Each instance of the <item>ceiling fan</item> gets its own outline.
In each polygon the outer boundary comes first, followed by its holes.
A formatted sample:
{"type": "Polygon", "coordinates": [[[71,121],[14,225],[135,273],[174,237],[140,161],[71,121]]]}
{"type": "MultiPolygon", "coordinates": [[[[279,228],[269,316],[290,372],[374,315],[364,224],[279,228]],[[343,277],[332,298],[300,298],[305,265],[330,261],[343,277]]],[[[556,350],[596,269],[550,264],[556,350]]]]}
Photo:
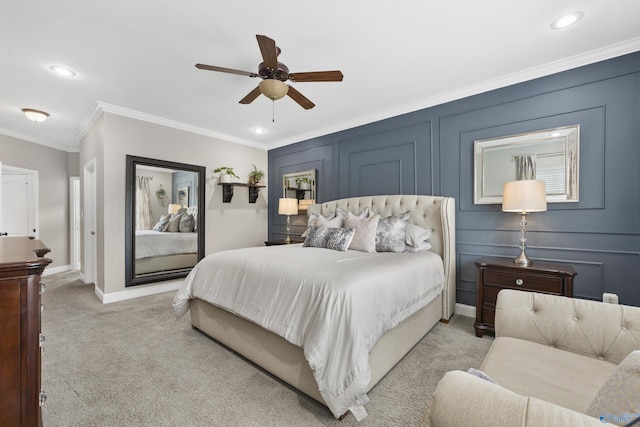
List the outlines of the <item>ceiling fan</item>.
{"type": "Polygon", "coordinates": [[[238,102],[242,104],[248,104],[255,100],[261,93],[274,101],[287,95],[305,109],[312,109],[316,105],[290,85],[283,83],[288,80],[292,82],[338,82],[343,80],[343,75],[340,70],[328,71],[290,73],[288,68],[285,64],[278,62],[277,58],[281,51],[273,39],[263,35],[256,35],[263,61],[259,64],[257,73],[215,66],[200,64],[195,65],[198,69],[222,72],[247,76],[253,78],[257,77],[263,79],[257,87],[238,102]]]}

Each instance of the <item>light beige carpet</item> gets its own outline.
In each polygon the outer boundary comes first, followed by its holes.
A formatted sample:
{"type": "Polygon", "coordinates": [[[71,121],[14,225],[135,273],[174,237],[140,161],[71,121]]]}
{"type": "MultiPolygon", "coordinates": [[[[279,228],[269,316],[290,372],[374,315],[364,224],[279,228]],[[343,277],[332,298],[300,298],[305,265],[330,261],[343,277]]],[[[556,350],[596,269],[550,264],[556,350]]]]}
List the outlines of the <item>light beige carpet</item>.
{"type": "Polygon", "coordinates": [[[43,296],[44,309],[42,329],[46,339],[43,356],[42,380],[48,399],[43,409],[45,426],[322,426],[407,426],[428,425],[428,409],[436,384],[446,371],[479,366],[493,339],[475,337],[471,319],[455,315],[449,324],[439,324],[369,393],[368,416],[359,424],[351,414],[342,421],[335,420],[327,409],[310,398],[294,390],[189,326],[188,316],[176,321],[170,306],[173,292],[104,305],[95,296],[93,286],[84,285],[75,273],[63,273],[42,278],[48,287],[43,296]]]}

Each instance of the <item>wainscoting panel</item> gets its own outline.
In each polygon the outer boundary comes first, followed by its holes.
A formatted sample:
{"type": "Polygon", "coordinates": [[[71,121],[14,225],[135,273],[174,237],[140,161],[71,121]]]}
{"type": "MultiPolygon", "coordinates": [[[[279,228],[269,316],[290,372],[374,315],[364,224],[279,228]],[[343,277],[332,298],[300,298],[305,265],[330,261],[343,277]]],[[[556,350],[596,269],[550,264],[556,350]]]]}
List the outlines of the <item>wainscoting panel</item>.
{"type": "MultiPolygon", "coordinates": [[[[473,205],[473,141],[574,124],[580,124],[579,171],[579,201],[575,203],[551,203],[546,211],[527,216],[529,234],[527,254],[535,259],[573,263],[578,273],[573,291],[576,297],[600,300],[603,291],[619,294],[621,303],[640,306],[640,91],[640,52],[631,54],[409,113],[269,151],[269,238],[283,235],[284,217],[276,214],[279,182],[282,173],[314,167],[318,170],[318,201],[374,194],[425,194],[449,196],[456,198],[457,274],[457,302],[475,307],[476,284],[474,261],[484,256],[513,258],[518,254],[519,216],[502,212],[500,205],[473,205]]],[[[296,233],[304,230],[304,216],[294,220],[296,233]]]]}

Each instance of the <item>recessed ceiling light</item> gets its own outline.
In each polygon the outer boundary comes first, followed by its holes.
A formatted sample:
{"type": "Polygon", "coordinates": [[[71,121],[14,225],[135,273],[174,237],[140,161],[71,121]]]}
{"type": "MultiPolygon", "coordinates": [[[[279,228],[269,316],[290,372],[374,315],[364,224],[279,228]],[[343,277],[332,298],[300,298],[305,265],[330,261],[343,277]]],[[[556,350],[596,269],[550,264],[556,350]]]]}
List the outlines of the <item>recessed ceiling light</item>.
{"type": "Polygon", "coordinates": [[[23,108],[22,110],[26,117],[30,120],[37,123],[46,120],[49,116],[49,114],[43,111],[32,109],[27,108],[23,108]]]}
{"type": "Polygon", "coordinates": [[[252,131],[257,134],[262,134],[266,133],[266,131],[265,129],[260,127],[255,127],[257,128],[253,128],[252,131]]]}
{"type": "Polygon", "coordinates": [[[69,68],[63,66],[57,65],[53,65],[49,67],[49,69],[60,76],[65,77],[74,77],[78,74],[77,73],[69,68]]]}
{"type": "Polygon", "coordinates": [[[552,21],[550,25],[551,29],[563,29],[575,24],[583,18],[585,12],[579,11],[573,11],[575,12],[568,13],[560,16],[552,21]]]}

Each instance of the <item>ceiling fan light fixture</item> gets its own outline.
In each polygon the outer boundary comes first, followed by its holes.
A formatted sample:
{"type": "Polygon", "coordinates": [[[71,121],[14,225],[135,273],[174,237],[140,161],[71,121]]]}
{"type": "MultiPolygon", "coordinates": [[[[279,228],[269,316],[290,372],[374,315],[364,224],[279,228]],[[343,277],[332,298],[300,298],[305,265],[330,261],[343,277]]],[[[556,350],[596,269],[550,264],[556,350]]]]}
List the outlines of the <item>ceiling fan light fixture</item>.
{"type": "Polygon", "coordinates": [[[262,94],[274,101],[280,99],[288,94],[289,86],[279,80],[273,79],[265,79],[259,83],[259,87],[262,94]]]}
{"type": "Polygon", "coordinates": [[[37,123],[46,120],[49,116],[49,114],[43,111],[32,109],[27,108],[23,108],[22,110],[26,117],[30,120],[37,123]]]}

